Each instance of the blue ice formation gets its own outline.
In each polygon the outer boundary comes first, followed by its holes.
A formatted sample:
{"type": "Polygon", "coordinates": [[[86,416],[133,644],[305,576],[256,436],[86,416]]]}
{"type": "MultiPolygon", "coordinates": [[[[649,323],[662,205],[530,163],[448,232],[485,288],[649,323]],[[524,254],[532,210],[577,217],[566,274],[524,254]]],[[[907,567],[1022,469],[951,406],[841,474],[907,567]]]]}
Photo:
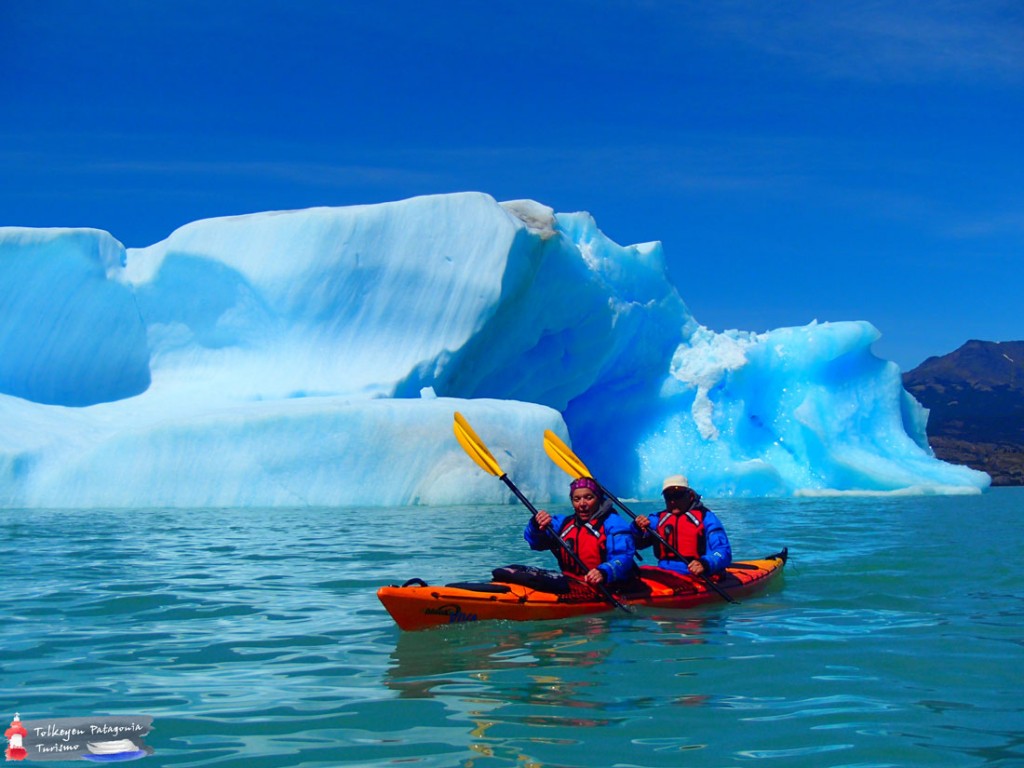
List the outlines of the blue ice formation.
{"type": "Polygon", "coordinates": [[[510,492],[467,457],[452,435],[452,413],[462,411],[512,479],[534,500],[565,500],[567,479],[542,451],[542,431],[550,428],[568,440],[598,478],[623,498],[654,498],[664,475],[684,472],[703,495],[778,496],[843,492],[977,492],[989,485],[988,475],[934,459],[925,437],[926,412],[903,390],[898,367],[871,354],[878,332],[867,322],[819,323],[761,333],[713,332],[697,323],[667,276],[659,242],[622,247],[605,237],[587,213],[558,214],[534,201],[497,202],[483,193],[420,197],[381,205],[276,212],[192,222],[151,247],[127,250],[107,232],[85,229],[0,229],[0,507],[134,507],[464,504],[507,502],[510,492]]]}

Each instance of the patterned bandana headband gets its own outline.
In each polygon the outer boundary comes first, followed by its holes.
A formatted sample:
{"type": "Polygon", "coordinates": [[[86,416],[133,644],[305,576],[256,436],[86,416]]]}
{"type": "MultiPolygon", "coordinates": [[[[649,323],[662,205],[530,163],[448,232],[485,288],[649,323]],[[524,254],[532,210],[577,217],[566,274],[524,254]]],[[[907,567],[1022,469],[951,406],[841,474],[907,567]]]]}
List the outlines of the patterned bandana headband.
{"type": "Polygon", "coordinates": [[[596,495],[601,496],[601,492],[596,481],[588,477],[582,477],[573,481],[570,486],[570,495],[576,490],[580,488],[587,488],[593,491],[596,495]]]}

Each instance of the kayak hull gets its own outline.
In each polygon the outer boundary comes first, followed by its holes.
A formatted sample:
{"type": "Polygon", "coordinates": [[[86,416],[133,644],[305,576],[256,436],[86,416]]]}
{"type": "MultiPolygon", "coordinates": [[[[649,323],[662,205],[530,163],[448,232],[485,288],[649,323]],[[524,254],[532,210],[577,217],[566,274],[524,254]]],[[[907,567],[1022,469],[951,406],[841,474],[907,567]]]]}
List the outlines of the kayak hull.
{"type": "MultiPolygon", "coordinates": [[[[616,608],[608,600],[581,582],[573,582],[570,591],[563,593],[546,591],[521,584],[491,582],[478,584],[427,585],[417,579],[400,586],[384,586],[377,590],[377,597],[401,629],[411,631],[452,624],[490,620],[533,621],[561,619],[608,612],[616,608]]],[[[757,592],[781,574],[788,552],[784,551],[761,559],[741,561],[732,564],[725,573],[715,577],[711,588],[704,580],[651,566],[639,567],[640,578],[614,593],[617,598],[627,605],[675,609],[686,609],[708,603],[724,601],[723,593],[735,599],[757,592]]]]}

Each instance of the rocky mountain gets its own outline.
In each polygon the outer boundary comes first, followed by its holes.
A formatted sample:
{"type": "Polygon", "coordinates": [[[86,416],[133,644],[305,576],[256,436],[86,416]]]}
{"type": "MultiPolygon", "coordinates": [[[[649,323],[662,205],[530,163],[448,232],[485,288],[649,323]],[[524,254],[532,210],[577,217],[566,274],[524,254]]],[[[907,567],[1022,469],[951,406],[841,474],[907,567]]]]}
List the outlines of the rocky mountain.
{"type": "Polygon", "coordinates": [[[903,374],[904,387],[930,411],[927,429],[930,444],[939,458],[985,471],[992,477],[994,485],[1024,485],[1024,341],[994,342],[971,340],[950,354],[929,358],[916,368],[903,374]]]}

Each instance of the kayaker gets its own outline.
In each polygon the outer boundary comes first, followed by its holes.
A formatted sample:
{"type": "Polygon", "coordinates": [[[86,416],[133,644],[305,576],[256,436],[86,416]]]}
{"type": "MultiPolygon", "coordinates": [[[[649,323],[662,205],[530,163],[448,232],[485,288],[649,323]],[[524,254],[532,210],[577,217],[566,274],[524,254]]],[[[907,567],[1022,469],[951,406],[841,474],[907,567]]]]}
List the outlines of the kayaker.
{"type": "Polygon", "coordinates": [[[697,576],[709,576],[723,571],[732,561],[731,547],[725,529],[718,517],[702,503],[701,498],[689,485],[685,475],[671,475],[664,480],[662,494],[667,508],[649,517],[638,514],[632,525],[637,550],[653,545],[659,567],[697,576]],[[652,535],[651,529],[656,530],[660,536],[678,552],[682,559],[667,548],[652,535]]]}
{"type": "Polygon", "coordinates": [[[604,498],[596,481],[588,477],[580,477],[570,484],[570,497],[574,510],[573,515],[553,516],[541,509],[532,517],[524,530],[524,537],[533,550],[551,550],[555,555],[563,572],[583,577],[590,584],[615,584],[632,578],[636,574],[634,561],[635,547],[631,526],[616,513],[610,500],[604,498]],[[581,571],[577,563],[553,537],[557,536],[577,554],[587,570],[581,571]]]}

